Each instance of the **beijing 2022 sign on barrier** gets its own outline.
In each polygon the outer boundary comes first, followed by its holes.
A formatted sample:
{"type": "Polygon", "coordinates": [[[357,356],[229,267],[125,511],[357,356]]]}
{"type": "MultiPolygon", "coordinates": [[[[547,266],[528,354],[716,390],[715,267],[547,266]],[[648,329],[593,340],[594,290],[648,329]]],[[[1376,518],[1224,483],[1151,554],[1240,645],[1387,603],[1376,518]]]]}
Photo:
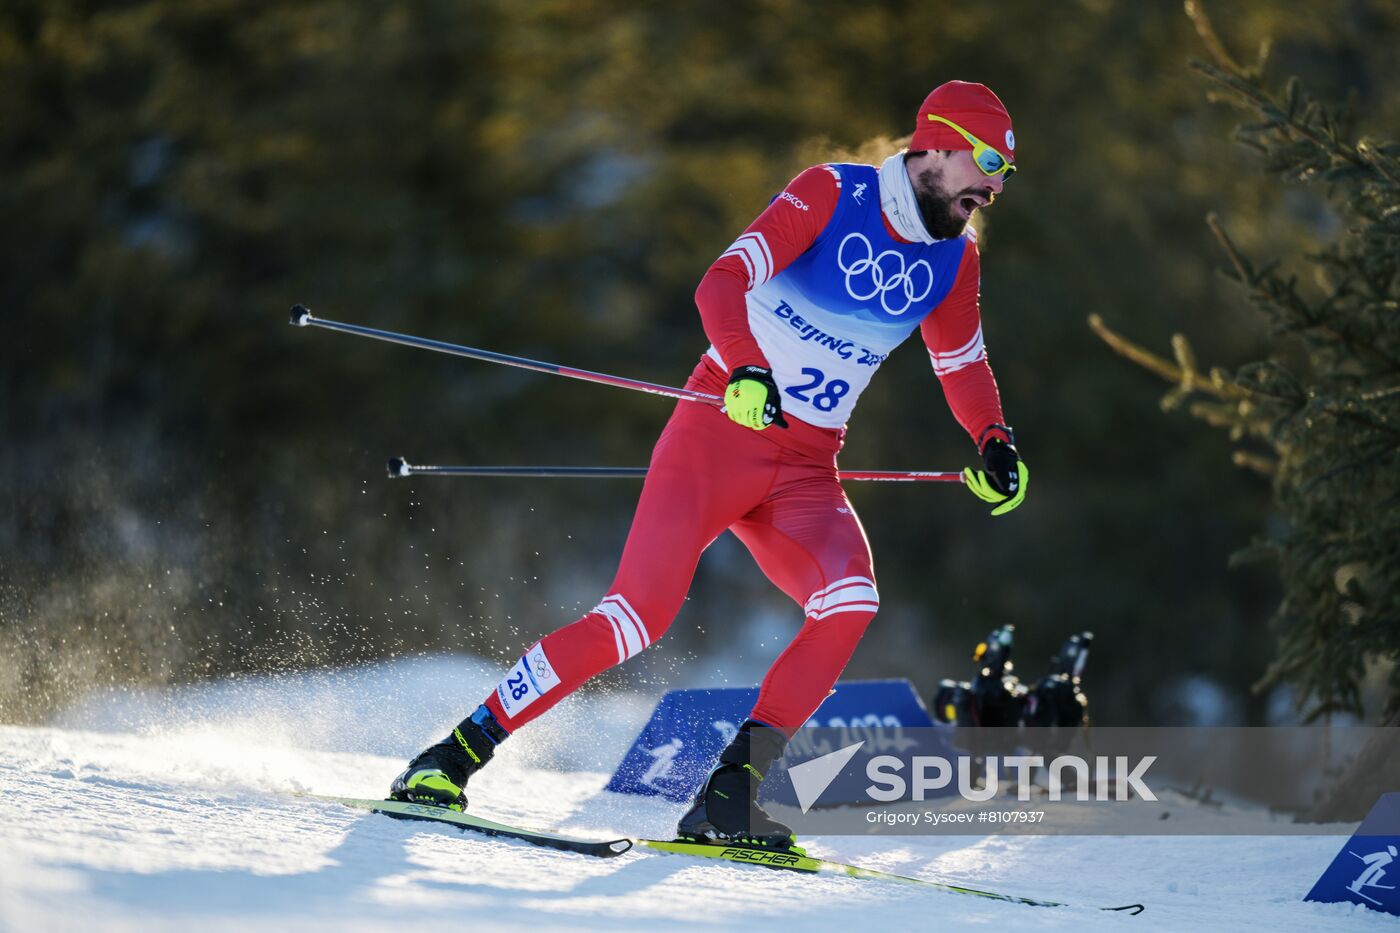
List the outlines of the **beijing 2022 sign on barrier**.
{"type": "MultiPolygon", "coordinates": [[[[679,803],[690,800],[757,700],[758,688],[679,689],[666,692],[607,785],[608,791],[662,797],[679,803]]],[[[935,726],[924,704],[907,679],[841,682],[806,724],[821,728],[822,739],[804,743],[801,729],[785,757],[761,787],[761,800],[794,805],[798,803],[785,769],[804,760],[820,757],[845,745],[863,743],[858,754],[866,757],[903,749],[913,743],[904,730],[926,734],[935,726]]],[[[851,768],[822,793],[822,804],[831,805],[864,800],[864,768],[851,768]]]]}

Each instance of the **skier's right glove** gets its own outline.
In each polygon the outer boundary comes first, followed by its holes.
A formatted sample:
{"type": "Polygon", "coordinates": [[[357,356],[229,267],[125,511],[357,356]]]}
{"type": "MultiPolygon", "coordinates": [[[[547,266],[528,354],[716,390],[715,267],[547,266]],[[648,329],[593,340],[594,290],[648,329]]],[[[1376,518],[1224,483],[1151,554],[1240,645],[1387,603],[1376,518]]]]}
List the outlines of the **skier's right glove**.
{"type": "Polygon", "coordinates": [[[750,365],[736,368],[731,374],[724,396],[726,414],[733,422],[761,432],[773,423],[785,429],[789,426],[782,413],[780,395],[771,371],[763,367],[750,365]]]}

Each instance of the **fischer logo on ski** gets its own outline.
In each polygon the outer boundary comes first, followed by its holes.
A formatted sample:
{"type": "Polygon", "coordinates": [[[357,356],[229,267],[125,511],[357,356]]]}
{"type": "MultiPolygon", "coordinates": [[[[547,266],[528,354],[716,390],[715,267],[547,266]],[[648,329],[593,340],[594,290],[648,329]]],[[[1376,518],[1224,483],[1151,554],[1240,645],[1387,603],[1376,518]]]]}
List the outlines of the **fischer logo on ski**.
{"type": "Polygon", "coordinates": [[[720,854],[721,858],[737,861],[743,861],[771,865],[777,867],[787,867],[799,864],[799,856],[793,854],[742,847],[728,847],[720,854]]]}

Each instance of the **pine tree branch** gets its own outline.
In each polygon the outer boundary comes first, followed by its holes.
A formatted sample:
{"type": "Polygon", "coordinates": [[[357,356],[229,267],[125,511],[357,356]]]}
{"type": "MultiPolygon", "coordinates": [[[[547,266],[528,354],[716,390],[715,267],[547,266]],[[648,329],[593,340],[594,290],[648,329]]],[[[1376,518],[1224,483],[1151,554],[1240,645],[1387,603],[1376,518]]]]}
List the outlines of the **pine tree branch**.
{"type": "Polygon", "coordinates": [[[1239,250],[1223,227],[1216,212],[1207,214],[1206,222],[1226,253],[1241,283],[1250,288],[1256,300],[1292,312],[1295,320],[1282,326],[1282,332],[1313,331],[1342,344],[1354,355],[1376,357],[1392,368],[1400,368],[1400,361],[1382,349],[1373,341],[1361,339],[1348,331],[1327,323],[1323,314],[1313,308],[1297,294],[1295,281],[1284,282],[1273,271],[1277,263],[1270,263],[1257,272],[1239,250]]]}
{"type": "MultiPolygon", "coordinates": [[[[1208,376],[1200,371],[1195,362],[1194,354],[1184,336],[1179,334],[1173,336],[1172,341],[1177,363],[1155,354],[1114,331],[1105,324],[1101,316],[1096,313],[1089,315],[1087,321],[1092,330],[1118,354],[1172,383],[1177,387],[1174,391],[1184,394],[1203,392],[1222,401],[1234,403],[1259,396],[1292,401],[1292,396],[1278,395],[1256,387],[1247,388],[1225,377],[1220,370],[1214,368],[1208,376]]],[[[1231,414],[1231,423],[1243,424],[1245,419],[1237,414],[1231,414]]]]}
{"type": "Polygon", "coordinates": [[[1374,445],[1356,457],[1331,468],[1324,472],[1307,480],[1299,490],[1306,495],[1312,494],[1318,487],[1337,477],[1347,473],[1363,470],[1373,463],[1376,457],[1385,453],[1389,450],[1389,445],[1374,445]]]}
{"type": "Polygon", "coordinates": [[[1356,149],[1360,156],[1379,174],[1396,186],[1400,188],[1400,173],[1393,171],[1390,165],[1386,164],[1390,160],[1382,153],[1378,152],[1375,148],[1365,141],[1357,142],[1356,149]]]}
{"type": "MultiPolygon", "coordinates": [[[[1197,33],[1203,44],[1221,67],[1235,73],[1243,73],[1243,71],[1226,49],[1215,30],[1203,7],[1194,0],[1186,0],[1184,7],[1186,15],[1190,18],[1197,33]]],[[[1261,52],[1261,63],[1266,56],[1267,52],[1261,52]]]]}
{"type": "Polygon", "coordinates": [[[1182,384],[1184,374],[1180,367],[1132,342],[1113,331],[1104,323],[1100,315],[1095,313],[1088,316],[1088,324],[1095,333],[1117,353],[1144,368],[1175,384],[1182,384]]]}
{"type": "Polygon", "coordinates": [[[1270,96],[1238,69],[1223,69],[1203,62],[1192,60],[1187,65],[1214,82],[1246,98],[1250,104],[1271,122],[1271,128],[1290,140],[1296,134],[1333,157],[1347,162],[1359,168],[1374,169],[1373,165],[1361,157],[1354,149],[1341,145],[1332,134],[1318,134],[1309,123],[1320,119],[1316,102],[1308,101],[1303,105],[1302,121],[1296,114],[1296,107],[1280,103],[1270,96]]]}
{"type": "Polygon", "coordinates": [[[1206,223],[1221,244],[1235,269],[1242,283],[1253,288],[1257,288],[1258,283],[1250,265],[1236,247],[1220,223],[1218,215],[1213,211],[1207,214],[1206,223]]]}
{"type": "MultiPolygon", "coordinates": [[[[1168,410],[1190,399],[1189,413],[1212,426],[1226,428],[1234,441],[1247,436],[1264,441],[1272,455],[1235,451],[1234,463],[1274,477],[1274,501],[1286,522],[1264,547],[1278,562],[1285,593],[1272,621],[1282,634],[1273,660],[1255,690],[1286,682],[1297,688],[1297,708],[1307,711],[1306,722],[1341,712],[1365,716],[1361,691],[1365,657],[1400,658],[1400,628],[1384,623],[1400,609],[1400,563],[1394,559],[1400,491],[1395,479],[1400,458],[1400,421],[1392,401],[1400,394],[1394,286],[1400,279],[1400,196],[1400,148],[1354,140],[1355,97],[1339,108],[1309,97],[1296,77],[1275,92],[1262,83],[1267,44],[1262,48],[1257,69],[1246,71],[1225,47],[1198,0],[1186,0],[1186,12],[1213,62],[1191,62],[1189,66],[1213,84],[1207,97],[1242,108],[1254,122],[1236,128],[1235,141],[1260,153],[1264,173],[1282,181],[1320,185],[1349,226],[1333,245],[1305,258],[1317,274],[1315,290],[1274,262],[1256,263],[1233,241],[1215,212],[1206,221],[1229,261],[1223,273],[1237,283],[1270,324],[1272,352],[1229,376],[1215,370],[1207,381],[1183,335],[1171,338],[1175,361],[1150,352],[1109,329],[1098,315],[1089,316],[1090,328],[1117,353],[1173,384],[1161,403],[1168,410]],[[1335,582],[1335,570],[1362,553],[1385,568],[1375,583],[1374,602],[1360,602],[1335,582]],[[1296,372],[1284,364],[1305,350],[1296,372]]],[[[1400,675],[1396,674],[1386,709],[1400,709],[1400,675]]]]}
{"type": "Polygon", "coordinates": [[[1400,395],[1400,385],[1364,393],[1359,397],[1364,401],[1377,401],[1395,395],[1400,395]]]}
{"type": "Polygon", "coordinates": [[[1324,408],[1325,413],[1330,415],[1337,419],[1351,422],[1372,430],[1400,438],[1400,427],[1388,423],[1371,417],[1365,413],[1343,408],[1337,408],[1330,405],[1324,408]]]}
{"type": "Polygon", "coordinates": [[[1250,470],[1261,475],[1272,477],[1278,473],[1278,461],[1255,454],[1251,454],[1236,450],[1232,455],[1232,462],[1235,466],[1250,470]]]}

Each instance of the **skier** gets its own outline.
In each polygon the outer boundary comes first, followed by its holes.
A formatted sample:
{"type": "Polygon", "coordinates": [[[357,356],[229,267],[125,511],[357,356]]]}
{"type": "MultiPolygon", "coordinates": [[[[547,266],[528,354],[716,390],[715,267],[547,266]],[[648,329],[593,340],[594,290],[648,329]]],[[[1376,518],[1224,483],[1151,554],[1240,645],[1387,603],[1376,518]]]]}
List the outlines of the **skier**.
{"type": "Polygon", "coordinates": [[[631,657],[662,636],[683,603],[702,550],[727,528],[736,534],[772,581],[804,609],[805,623],[765,676],[756,704],[678,825],[681,839],[786,848],[793,841],[790,829],[764,813],[755,800],[763,774],[827,695],[879,605],[867,538],[837,478],[836,457],[857,399],[884,358],[918,327],[953,414],[977,445],[984,469],[964,471],[965,484],[1000,516],[1024,500],[1029,472],[1020,460],[984,350],[979,308],[979,256],[970,217],[997,198],[1013,168],[1015,141],[1008,112],[993,91],[980,84],[952,81],[935,88],[920,108],[909,149],[892,155],[881,166],[824,163],[801,172],[710,267],[697,287],[696,302],[710,346],[685,385],[724,397],[726,407],[678,403],[655,448],[616,577],[596,608],[530,646],[487,699],[443,740],[418,754],[392,785],[391,798],[461,809],[468,778],[489,762],[498,744],[602,671],[631,657]]]}

